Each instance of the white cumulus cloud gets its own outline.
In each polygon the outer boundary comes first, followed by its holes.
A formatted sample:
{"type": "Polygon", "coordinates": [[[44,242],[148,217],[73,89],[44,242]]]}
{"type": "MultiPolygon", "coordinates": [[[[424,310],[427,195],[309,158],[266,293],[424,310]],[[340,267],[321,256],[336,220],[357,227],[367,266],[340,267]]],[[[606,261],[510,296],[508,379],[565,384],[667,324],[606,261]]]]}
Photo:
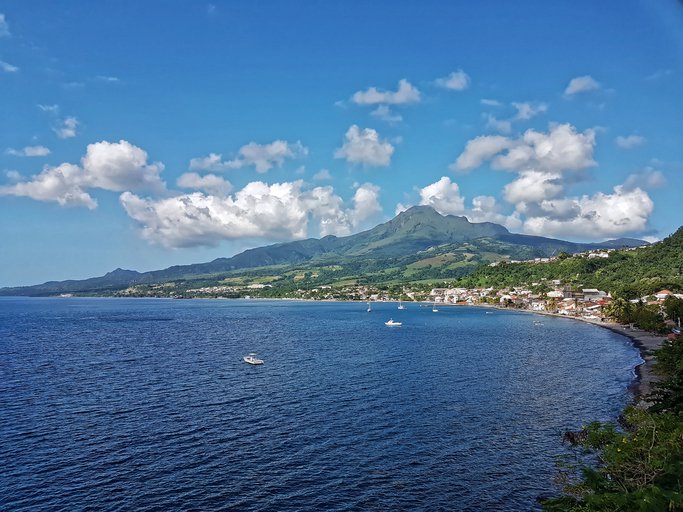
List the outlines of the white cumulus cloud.
{"type": "Polygon", "coordinates": [[[223,240],[246,238],[258,238],[270,240],[282,240],[301,239],[307,237],[312,226],[316,227],[319,235],[336,234],[347,234],[376,211],[378,189],[374,185],[366,184],[359,187],[353,199],[353,208],[344,208],[342,199],[334,193],[332,187],[316,187],[310,190],[305,190],[303,180],[293,182],[275,183],[271,185],[261,182],[251,182],[231,196],[220,196],[205,194],[199,192],[160,199],[142,198],[130,192],[124,192],[120,197],[121,203],[128,215],[140,225],[142,237],[149,241],[167,247],[186,247],[204,245],[216,245],[223,240]]]}
{"type": "Polygon", "coordinates": [[[180,176],[177,181],[177,185],[182,188],[196,190],[220,196],[223,195],[227,195],[232,189],[232,185],[222,177],[213,174],[209,174],[201,176],[197,173],[185,173],[180,176]]]}
{"type": "Polygon", "coordinates": [[[599,89],[601,87],[599,83],[589,75],[585,75],[571,79],[564,92],[565,96],[572,96],[576,94],[590,91],[599,89]]]}
{"type": "Polygon", "coordinates": [[[352,125],[345,134],[345,141],[343,145],[335,151],[334,157],[340,159],[344,159],[353,164],[359,164],[367,166],[388,166],[395,147],[387,141],[380,138],[376,130],[369,128],[361,129],[356,125],[352,125]]]}
{"type": "Polygon", "coordinates": [[[164,169],[161,163],[147,163],[147,152],[123,140],[117,143],[101,142],[88,145],[86,153],[82,159],[80,166],[64,162],[58,166],[45,166],[42,172],[30,178],[11,185],[0,187],[0,195],[9,195],[27,197],[40,201],[52,201],[64,206],[84,206],[93,210],[98,204],[88,193],[88,189],[96,188],[119,192],[126,190],[145,190],[155,192],[165,191],[165,186],[158,174],[164,169]]]}
{"type": "Polygon", "coordinates": [[[501,136],[479,136],[468,141],[463,152],[449,168],[454,171],[467,171],[478,167],[491,158],[502,151],[511,147],[513,143],[509,138],[501,136]]]}
{"type": "Polygon", "coordinates": [[[469,87],[471,80],[468,74],[461,69],[457,69],[459,70],[452,72],[446,77],[437,79],[435,82],[437,86],[450,90],[461,91],[466,89],[469,87]]]}
{"type": "Polygon", "coordinates": [[[529,129],[518,140],[500,136],[481,136],[468,141],[464,151],[450,168],[454,170],[469,170],[480,166],[487,160],[491,160],[493,168],[520,172],[524,170],[534,169],[546,172],[574,171],[585,169],[594,165],[593,154],[595,143],[595,131],[590,129],[581,133],[569,124],[552,125],[548,134],[529,129]]]}
{"type": "Polygon", "coordinates": [[[557,202],[557,206],[561,209],[558,216],[552,214],[553,205],[549,202],[544,204],[547,215],[527,217],[524,223],[524,231],[528,233],[549,236],[587,238],[591,239],[622,236],[647,230],[647,221],[655,206],[647,193],[638,188],[627,190],[622,186],[615,186],[612,194],[597,193],[591,196],[586,195],[557,202]]]}
{"type": "Polygon", "coordinates": [[[552,198],[561,194],[564,190],[564,186],[560,175],[556,174],[533,170],[521,171],[518,178],[505,186],[503,191],[505,199],[509,202],[513,204],[535,202],[539,202],[547,198],[552,198]]]}
{"type": "Polygon", "coordinates": [[[380,90],[375,87],[371,87],[364,91],[358,91],[351,96],[351,101],[359,105],[390,104],[401,104],[418,103],[421,99],[421,92],[406,79],[401,79],[398,84],[398,88],[396,92],[380,90]]]}
{"type": "Polygon", "coordinates": [[[351,226],[355,228],[361,226],[367,221],[374,218],[383,212],[379,202],[379,198],[380,188],[374,184],[368,183],[364,183],[357,188],[352,200],[354,205],[350,213],[351,226]]]}
{"type": "Polygon", "coordinates": [[[231,169],[237,169],[247,166],[254,166],[257,173],[264,173],[276,166],[281,167],[286,160],[303,157],[308,154],[308,149],[299,142],[292,143],[282,140],[276,140],[267,144],[259,144],[253,141],[241,147],[236,158],[229,160],[223,160],[222,154],[210,153],[207,157],[193,158],[190,162],[190,170],[224,171],[231,169]]]}
{"type": "Polygon", "coordinates": [[[38,145],[39,146],[28,146],[18,150],[11,148],[6,149],[5,153],[9,155],[21,157],[40,157],[49,155],[52,152],[46,147],[38,145]]]}
{"type": "Polygon", "coordinates": [[[0,186],[0,195],[9,195],[21,197],[28,197],[37,201],[56,202],[62,206],[84,206],[90,209],[97,208],[97,202],[84,190],[84,178],[82,169],[72,164],[64,163],[56,167],[47,166],[40,174],[33,176],[30,181],[21,181],[10,186],[0,186]]]}
{"type": "Polygon", "coordinates": [[[81,162],[85,177],[85,182],[87,186],[113,191],[138,190],[146,190],[156,192],[160,192],[165,189],[165,185],[159,176],[165,167],[159,162],[147,163],[148,155],[144,150],[122,139],[117,144],[104,141],[88,145],[86,153],[81,162]]]}
{"type": "Polygon", "coordinates": [[[462,215],[465,211],[464,205],[465,201],[460,192],[458,184],[452,181],[447,177],[442,177],[440,180],[425,187],[419,190],[420,198],[420,204],[431,206],[440,213],[445,214],[462,215]]]}

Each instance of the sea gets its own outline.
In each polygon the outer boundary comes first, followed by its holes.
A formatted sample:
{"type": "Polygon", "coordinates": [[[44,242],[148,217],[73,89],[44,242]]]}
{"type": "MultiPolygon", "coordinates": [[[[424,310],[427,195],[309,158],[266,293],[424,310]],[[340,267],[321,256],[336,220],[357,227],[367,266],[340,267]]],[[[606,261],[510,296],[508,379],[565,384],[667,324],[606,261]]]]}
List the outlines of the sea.
{"type": "Polygon", "coordinates": [[[538,497],[558,494],[556,457],[566,453],[561,434],[593,420],[614,421],[631,398],[628,389],[641,358],[628,340],[608,330],[573,320],[485,308],[440,306],[438,313],[412,302],[399,311],[396,303],[374,303],[369,314],[365,303],[240,300],[197,300],[73,298],[0,298],[0,509],[9,511],[64,510],[166,511],[171,510],[306,511],[522,511],[538,509],[538,497]],[[265,363],[259,366],[246,365],[242,357],[254,351],[265,363]],[[384,326],[390,318],[403,324],[399,327],[384,326]]]}

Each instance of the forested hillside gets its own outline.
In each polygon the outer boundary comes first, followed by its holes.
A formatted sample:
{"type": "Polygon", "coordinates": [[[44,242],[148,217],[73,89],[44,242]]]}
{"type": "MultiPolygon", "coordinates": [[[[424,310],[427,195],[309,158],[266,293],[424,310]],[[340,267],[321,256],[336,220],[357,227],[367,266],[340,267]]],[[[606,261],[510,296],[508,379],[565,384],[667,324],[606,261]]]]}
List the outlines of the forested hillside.
{"type": "Polygon", "coordinates": [[[675,233],[659,243],[633,250],[621,250],[611,252],[608,258],[589,258],[585,256],[564,254],[554,261],[547,263],[501,263],[495,267],[483,266],[458,281],[458,285],[465,287],[501,287],[539,282],[543,279],[549,280],[561,279],[563,283],[588,288],[598,288],[626,298],[633,298],[654,293],[662,289],[668,289],[674,292],[683,292],[683,228],[679,228],[675,233]]]}

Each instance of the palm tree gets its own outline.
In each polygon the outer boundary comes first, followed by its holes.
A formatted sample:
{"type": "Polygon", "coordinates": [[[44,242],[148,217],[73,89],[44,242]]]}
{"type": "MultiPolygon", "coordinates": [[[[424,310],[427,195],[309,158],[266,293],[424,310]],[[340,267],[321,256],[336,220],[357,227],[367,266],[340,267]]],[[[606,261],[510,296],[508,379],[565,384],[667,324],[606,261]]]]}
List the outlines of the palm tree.
{"type": "Polygon", "coordinates": [[[622,297],[619,297],[610,302],[605,308],[605,314],[621,323],[628,323],[633,310],[631,303],[622,297]]]}

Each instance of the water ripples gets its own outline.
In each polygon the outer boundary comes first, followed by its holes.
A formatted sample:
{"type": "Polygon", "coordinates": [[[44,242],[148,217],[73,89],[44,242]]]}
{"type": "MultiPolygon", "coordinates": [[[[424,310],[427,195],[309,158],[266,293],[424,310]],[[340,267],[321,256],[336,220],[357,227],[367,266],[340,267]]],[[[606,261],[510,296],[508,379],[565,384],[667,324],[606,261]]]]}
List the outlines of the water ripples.
{"type": "Polygon", "coordinates": [[[627,388],[639,357],[625,339],[608,331],[563,319],[544,319],[544,327],[533,326],[533,315],[502,313],[491,315],[474,308],[442,308],[439,314],[414,306],[398,312],[392,304],[377,304],[369,315],[362,304],[279,302],[74,299],[0,299],[0,508],[11,510],[152,510],[175,509],[234,510],[528,510],[536,507],[536,496],[553,492],[554,455],[561,453],[560,433],[585,421],[614,419],[628,398],[627,388]],[[244,364],[240,357],[254,350],[267,361],[261,368],[244,364]],[[405,323],[400,329],[386,329],[383,324],[390,316],[405,323]]]}

